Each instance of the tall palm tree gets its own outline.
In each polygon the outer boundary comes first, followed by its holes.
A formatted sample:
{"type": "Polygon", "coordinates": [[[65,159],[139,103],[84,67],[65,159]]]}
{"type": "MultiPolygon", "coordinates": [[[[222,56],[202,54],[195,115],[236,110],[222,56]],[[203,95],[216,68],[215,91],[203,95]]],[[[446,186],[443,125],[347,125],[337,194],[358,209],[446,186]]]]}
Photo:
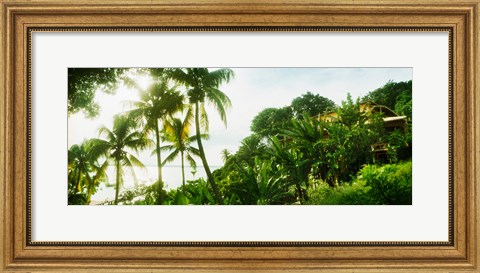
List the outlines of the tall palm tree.
{"type": "Polygon", "coordinates": [[[215,199],[220,205],[223,201],[218,186],[215,182],[207,161],[201,137],[202,132],[200,127],[202,118],[205,122],[207,117],[204,109],[205,100],[211,102],[217,110],[222,120],[226,126],[226,109],[231,106],[230,99],[222,91],[218,89],[221,84],[229,82],[234,75],[232,69],[221,69],[210,71],[206,68],[183,68],[181,69],[172,69],[166,72],[167,76],[186,86],[189,103],[194,106],[195,112],[195,118],[196,138],[200,155],[209,183],[212,187],[215,199]]]}
{"type": "MultiPolygon", "coordinates": [[[[173,151],[165,158],[164,163],[173,161],[179,154],[181,159],[182,173],[182,183],[184,189],[185,187],[185,183],[184,160],[186,159],[192,167],[196,168],[196,163],[193,156],[200,156],[200,153],[198,149],[190,145],[190,144],[196,140],[196,136],[190,136],[190,131],[192,126],[191,122],[193,117],[192,109],[190,106],[183,121],[178,118],[174,118],[165,120],[164,125],[165,135],[165,139],[172,144],[161,147],[161,151],[166,150],[173,151]]],[[[207,137],[206,135],[202,135],[203,139],[207,137]]]]}
{"type": "Polygon", "coordinates": [[[95,192],[100,182],[106,178],[106,169],[108,165],[106,161],[101,165],[98,162],[98,158],[93,155],[90,148],[89,142],[85,141],[79,145],[75,144],[70,147],[68,151],[68,170],[69,192],[74,194],[82,192],[85,190],[87,195],[86,204],[90,203],[90,198],[95,192]]]}
{"type": "Polygon", "coordinates": [[[92,154],[95,156],[104,156],[115,164],[116,172],[115,195],[114,205],[118,204],[118,195],[123,183],[122,174],[123,176],[123,166],[129,167],[135,180],[136,179],[133,167],[136,166],[144,168],[145,167],[142,162],[129,151],[129,148],[137,153],[139,149],[143,149],[151,145],[151,141],[141,132],[136,130],[136,122],[126,116],[117,116],[114,120],[112,131],[106,127],[102,127],[98,130],[100,135],[104,135],[106,139],[92,139],[91,144],[92,154]]]}
{"type": "Polygon", "coordinates": [[[139,124],[144,123],[144,129],[145,133],[153,131],[155,136],[155,152],[157,159],[158,182],[160,193],[163,189],[162,166],[161,148],[161,130],[160,126],[163,120],[174,113],[183,109],[184,105],[183,101],[184,97],[179,92],[176,86],[171,87],[167,80],[157,77],[157,81],[146,90],[140,90],[140,100],[138,101],[131,102],[134,109],[129,111],[129,115],[139,124]]]}

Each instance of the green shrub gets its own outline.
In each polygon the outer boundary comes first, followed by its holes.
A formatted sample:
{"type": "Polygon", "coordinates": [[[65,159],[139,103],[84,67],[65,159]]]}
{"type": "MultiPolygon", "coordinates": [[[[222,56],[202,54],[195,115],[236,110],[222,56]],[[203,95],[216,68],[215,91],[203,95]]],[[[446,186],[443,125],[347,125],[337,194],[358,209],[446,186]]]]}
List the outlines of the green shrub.
{"type": "Polygon", "coordinates": [[[290,186],[286,176],[282,175],[280,171],[274,165],[272,160],[263,160],[255,156],[255,165],[253,168],[249,166],[245,167],[239,166],[238,170],[240,174],[240,182],[236,185],[237,187],[234,191],[241,203],[245,205],[267,205],[284,204],[284,201],[290,197],[291,193],[285,190],[290,186]]]}
{"type": "Polygon", "coordinates": [[[355,181],[352,183],[345,183],[341,185],[334,188],[330,186],[326,183],[322,181],[316,183],[314,187],[309,190],[309,204],[322,205],[365,205],[374,204],[368,194],[369,188],[365,186],[365,181],[355,181]]]}
{"type": "Polygon", "coordinates": [[[358,179],[364,180],[366,183],[365,185],[370,188],[368,194],[374,199],[376,204],[397,205],[401,205],[412,204],[412,164],[410,160],[409,162],[397,164],[389,164],[382,166],[369,165],[364,167],[360,172],[358,179]]]}
{"type": "Polygon", "coordinates": [[[69,193],[68,196],[68,205],[88,205],[88,198],[86,193],[69,193]]]}
{"type": "Polygon", "coordinates": [[[172,189],[167,193],[163,202],[164,205],[211,205],[216,204],[208,184],[203,178],[198,178],[200,179],[187,181],[186,186],[181,186],[176,189],[172,189]]]}
{"type": "Polygon", "coordinates": [[[396,164],[378,165],[366,165],[359,171],[356,178],[349,183],[345,183],[336,187],[332,187],[320,180],[311,179],[312,186],[308,193],[310,197],[309,204],[322,205],[407,205],[412,204],[412,163],[410,161],[396,164]]]}

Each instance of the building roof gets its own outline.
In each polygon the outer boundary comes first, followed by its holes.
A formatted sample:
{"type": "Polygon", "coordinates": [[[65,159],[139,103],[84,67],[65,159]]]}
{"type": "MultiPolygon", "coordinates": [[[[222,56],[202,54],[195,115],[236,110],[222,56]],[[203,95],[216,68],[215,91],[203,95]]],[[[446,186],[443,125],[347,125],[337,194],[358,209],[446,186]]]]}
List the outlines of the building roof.
{"type": "Polygon", "coordinates": [[[405,116],[396,116],[392,117],[386,117],[382,119],[386,122],[395,121],[402,120],[406,120],[407,117],[405,116]]]}
{"type": "MultiPolygon", "coordinates": [[[[398,115],[392,110],[386,106],[382,105],[380,105],[371,101],[365,101],[361,103],[360,102],[360,107],[361,111],[365,111],[365,108],[367,108],[366,111],[369,111],[375,113],[381,112],[379,113],[384,113],[386,117],[397,117],[398,115]],[[368,108],[366,107],[369,106],[368,108]]],[[[323,117],[333,116],[337,114],[337,111],[330,111],[324,113],[317,116],[319,119],[323,117]]]]}

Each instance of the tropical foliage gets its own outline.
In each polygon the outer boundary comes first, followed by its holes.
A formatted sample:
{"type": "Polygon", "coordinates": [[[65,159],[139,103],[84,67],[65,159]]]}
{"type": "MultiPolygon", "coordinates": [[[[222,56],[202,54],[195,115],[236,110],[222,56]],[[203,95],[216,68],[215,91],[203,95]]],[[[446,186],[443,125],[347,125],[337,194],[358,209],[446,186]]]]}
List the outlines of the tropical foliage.
{"type": "Polygon", "coordinates": [[[114,204],[118,204],[118,196],[123,183],[123,166],[130,170],[135,181],[136,178],[133,166],[144,167],[143,163],[129,150],[137,151],[151,146],[151,142],[142,132],[135,130],[136,123],[131,119],[125,116],[119,116],[114,120],[113,129],[105,127],[100,128],[99,133],[105,136],[106,139],[91,139],[91,152],[95,158],[102,156],[109,160],[113,161],[116,171],[115,194],[115,199],[114,204]]]}
{"type": "Polygon", "coordinates": [[[412,165],[411,160],[397,164],[387,164],[382,166],[374,165],[367,165],[361,169],[351,183],[347,183],[337,187],[333,188],[320,180],[311,180],[313,185],[309,190],[310,200],[309,204],[322,205],[379,205],[412,204],[412,197],[411,193],[412,189],[412,165]]]}
{"type": "Polygon", "coordinates": [[[100,183],[106,181],[107,175],[106,176],[107,161],[100,165],[97,157],[92,151],[91,143],[85,142],[79,145],[76,144],[72,145],[68,151],[68,190],[69,188],[68,197],[68,204],[88,204],[92,195],[95,193],[100,183]]]}
{"type": "Polygon", "coordinates": [[[111,127],[100,127],[99,137],[71,146],[68,152],[68,192],[69,204],[89,204],[91,197],[104,182],[108,187],[106,169],[113,166],[115,173],[115,200],[107,200],[104,204],[143,205],[269,205],[292,204],[327,205],[395,205],[412,203],[412,165],[411,161],[412,135],[412,82],[389,82],[361,98],[353,99],[349,94],[339,106],[327,98],[308,92],[292,100],[291,104],[280,108],[267,108],[259,112],[251,122],[251,134],[242,140],[236,151],[222,150],[223,166],[213,171],[209,165],[204,147],[209,134],[209,117],[206,111],[206,103],[214,106],[222,122],[227,125],[227,110],[233,104],[220,88],[234,77],[232,69],[182,68],[152,68],[132,70],[127,69],[75,70],[69,70],[69,112],[74,113],[83,110],[87,116],[94,116],[100,109],[92,102],[96,90],[110,90],[122,82],[138,90],[138,100],[128,102],[129,110],[116,116],[111,127]],[[124,189],[124,172],[130,172],[131,179],[136,180],[135,170],[145,167],[137,153],[148,153],[156,157],[157,179],[149,185],[139,183],[124,189]],[[165,187],[161,167],[179,159],[181,166],[181,187],[170,189],[165,187]],[[386,126],[385,111],[366,111],[379,105],[398,115],[404,116],[405,124],[395,129],[386,126]],[[200,161],[207,176],[192,180],[186,180],[185,170],[186,165],[195,169],[200,161]],[[144,73],[153,79],[150,86],[143,88],[128,77],[135,73],[144,73]],[[376,145],[383,149],[375,150],[376,145]]]}
{"type": "MultiPolygon", "coordinates": [[[[190,165],[195,168],[197,166],[194,157],[200,157],[200,151],[191,144],[196,141],[196,136],[192,136],[190,135],[192,115],[192,109],[189,108],[184,119],[174,118],[168,119],[164,121],[165,139],[172,144],[161,147],[161,150],[171,151],[162,164],[173,161],[176,157],[180,156],[182,172],[182,184],[185,188],[185,160],[187,160],[190,165]]],[[[207,138],[207,134],[202,134],[201,138],[207,138]]]]}
{"type": "Polygon", "coordinates": [[[99,112],[100,106],[94,100],[95,94],[97,90],[109,93],[113,93],[118,85],[126,78],[125,69],[109,68],[68,68],[68,113],[71,114],[81,111],[83,111],[87,117],[95,117],[99,112]]]}
{"type": "Polygon", "coordinates": [[[161,151],[161,124],[164,122],[175,113],[183,109],[184,105],[183,102],[184,98],[178,91],[176,86],[170,86],[169,82],[156,74],[157,76],[157,81],[146,90],[139,90],[140,101],[130,102],[134,109],[128,112],[130,118],[138,124],[143,125],[143,134],[148,134],[153,132],[155,141],[155,150],[152,152],[156,155],[157,161],[157,168],[158,174],[157,179],[159,190],[162,193],[164,184],[162,174],[162,166],[164,162],[162,160],[161,151]]]}
{"type": "Polygon", "coordinates": [[[217,110],[222,121],[227,125],[226,114],[226,109],[231,106],[230,100],[222,91],[218,89],[221,84],[229,82],[234,75],[232,69],[219,69],[214,71],[210,71],[206,68],[186,68],[184,69],[174,69],[167,71],[167,75],[179,83],[184,85],[187,89],[187,95],[189,100],[189,104],[193,106],[195,110],[195,125],[196,139],[201,159],[207,175],[208,181],[212,187],[214,196],[217,202],[221,203],[223,199],[218,187],[213,176],[207,161],[201,138],[202,133],[199,120],[203,120],[205,131],[208,131],[208,118],[205,110],[205,102],[207,101],[213,104],[217,110]]]}

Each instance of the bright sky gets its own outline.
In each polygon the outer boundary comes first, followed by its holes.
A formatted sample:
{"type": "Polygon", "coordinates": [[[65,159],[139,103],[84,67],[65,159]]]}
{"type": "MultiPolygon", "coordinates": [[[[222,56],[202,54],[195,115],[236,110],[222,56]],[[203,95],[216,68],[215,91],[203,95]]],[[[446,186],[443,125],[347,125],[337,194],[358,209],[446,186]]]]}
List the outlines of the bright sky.
{"type": "MultiPolygon", "coordinates": [[[[211,107],[207,108],[210,124],[210,139],[203,142],[208,161],[210,166],[219,166],[223,165],[221,150],[226,149],[232,152],[236,152],[242,139],[250,135],[250,125],[252,120],[261,110],[271,107],[281,107],[289,105],[293,99],[309,91],[331,99],[337,104],[346,99],[347,93],[351,94],[353,98],[361,97],[373,90],[382,86],[390,80],[395,81],[403,81],[412,80],[412,68],[233,68],[235,75],[234,79],[219,88],[232,100],[232,107],[227,112],[227,128],[223,125],[215,109],[211,107]]],[[[69,146],[75,143],[80,143],[85,139],[98,137],[98,128],[103,125],[111,128],[114,115],[129,110],[124,102],[138,99],[137,92],[122,86],[117,91],[116,95],[108,95],[101,92],[97,92],[96,101],[100,104],[101,112],[97,119],[86,119],[82,113],[70,116],[68,120],[68,138],[69,146]]],[[[139,157],[145,165],[156,165],[156,158],[148,152],[141,153],[139,157]]],[[[148,81],[144,80],[139,84],[148,85],[148,81]]],[[[171,163],[171,165],[179,165],[179,161],[171,163]]],[[[199,159],[196,164],[202,165],[199,159]]]]}

